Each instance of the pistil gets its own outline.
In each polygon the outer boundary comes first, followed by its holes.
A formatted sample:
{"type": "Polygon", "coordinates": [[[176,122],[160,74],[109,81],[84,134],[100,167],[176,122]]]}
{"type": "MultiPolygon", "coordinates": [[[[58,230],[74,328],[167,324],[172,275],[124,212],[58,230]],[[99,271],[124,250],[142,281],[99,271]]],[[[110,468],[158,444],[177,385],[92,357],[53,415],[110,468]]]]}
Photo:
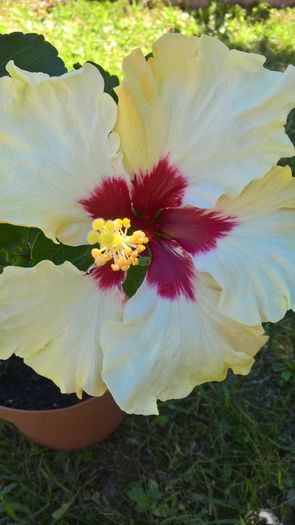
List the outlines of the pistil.
{"type": "Polygon", "coordinates": [[[99,244],[99,248],[93,248],[91,252],[97,266],[103,266],[108,262],[113,260],[111,267],[113,271],[127,271],[131,265],[137,265],[139,262],[139,255],[144,251],[149,240],[143,231],[138,230],[129,235],[127,233],[131,226],[129,218],[110,220],[106,220],[99,218],[92,221],[92,230],[88,233],[87,238],[89,244],[99,244]]]}

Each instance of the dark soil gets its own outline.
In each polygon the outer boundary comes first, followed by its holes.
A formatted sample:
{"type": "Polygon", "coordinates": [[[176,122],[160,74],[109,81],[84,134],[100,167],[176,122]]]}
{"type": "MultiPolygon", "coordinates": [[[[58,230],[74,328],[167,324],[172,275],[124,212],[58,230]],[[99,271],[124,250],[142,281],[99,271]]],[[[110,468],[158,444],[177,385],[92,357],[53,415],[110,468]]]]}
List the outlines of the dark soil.
{"type": "MultiPolygon", "coordinates": [[[[57,386],[51,381],[39,375],[32,369],[23,363],[23,359],[13,356],[7,360],[0,360],[0,405],[12,408],[31,410],[42,410],[67,407],[81,402],[75,394],[62,394],[57,386]]],[[[83,400],[89,397],[85,393],[83,400]]]]}

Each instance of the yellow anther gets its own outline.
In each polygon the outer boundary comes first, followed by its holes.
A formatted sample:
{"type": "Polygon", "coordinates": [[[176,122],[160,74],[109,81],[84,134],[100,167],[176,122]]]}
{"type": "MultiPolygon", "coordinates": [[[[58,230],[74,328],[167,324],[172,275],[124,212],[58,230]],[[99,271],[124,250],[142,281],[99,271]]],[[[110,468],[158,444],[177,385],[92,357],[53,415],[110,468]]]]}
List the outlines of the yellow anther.
{"type": "Polygon", "coordinates": [[[143,231],[139,230],[135,231],[132,235],[127,235],[127,231],[131,225],[130,220],[126,217],[123,219],[118,218],[114,220],[105,220],[101,218],[95,219],[92,224],[93,230],[88,234],[87,239],[90,244],[94,244],[99,243],[99,248],[92,249],[91,252],[97,266],[102,266],[109,261],[113,261],[110,267],[115,271],[128,271],[131,265],[137,265],[139,262],[139,254],[146,249],[145,245],[148,241],[148,239],[143,231]]]}
{"type": "Polygon", "coordinates": [[[117,264],[122,265],[120,266],[125,266],[126,264],[127,259],[123,256],[119,258],[117,264]]]}
{"type": "Polygon", "coordinates": [[[92,229],[95,230],[102,230],[105,223],[104,219],[100,218],[96,219],[92,222],[92,229]]]}
{"type": "Polygon", "coordinates": [[[94,259],[98,258],[101,254],[101,251],[99,249],[95,248],[94,247],[91,251],[91,254],[94,259]]]}
{"type": "Polygon", "coordinates": [[[95,258],[95,264],[98,266],[102,266],[106,264],[106,262],[108,262],[109,258],[104,255],[100,255],[100,256],[95,258]]]}
{"type": "Polygon", "coordinates": [[[100,240],[100,236],[97,231],[91,230],[87,235],[87,240],[89,244],[95,244],[99,242],[100,240]]]}
{"type": "Polygon", "coordinates": [[[126,218],[124,218],[122,222],[123,222],[123,224],[124,228],[125,228],[129,229],[131,224],[130,219],[126,218]]]}
{"type": "Polygon", "coordinates": [[[123,223],[122,219],[116,218],[118,219],[114,219],[116,220],[114,221],[118,228],[121,229],[123,224],[123,223]]]}
{"type": "Polygon", "coordinates": [[[107,221],[106,221],[105,225],[104,225],[107,231],[112,232],[114,231],[114,221],[110,220],[109,220],[107,221]]]}
{"type": "Polygon", "coordinates": [[[145,235],[141,230],[137,230],[139,231],[135,231],[130,237],[130,241],[134,243],[142,245],[144,243],[145,245],[148,241],[148,239],[145,235]]]}

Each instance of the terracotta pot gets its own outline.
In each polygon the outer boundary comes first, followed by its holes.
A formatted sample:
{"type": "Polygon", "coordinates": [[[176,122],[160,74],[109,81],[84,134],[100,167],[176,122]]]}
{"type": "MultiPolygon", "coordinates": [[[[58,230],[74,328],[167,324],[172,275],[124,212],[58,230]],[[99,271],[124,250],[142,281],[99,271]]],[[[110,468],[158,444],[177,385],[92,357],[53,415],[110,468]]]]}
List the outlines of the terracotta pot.
{"type": "Polygon", "coordinates": [[[19,410],[0,406],[0,419],[8,421],[12,423],[28,437],[38,443],[51,449],[58,450],[71,450],[80,449],[101,441],[110,435],[119,425],[125,416],[125,413],[117,406],[109,392],[108,392],[101,397],[92,398],[75,405],[65,408],[46,410],[19,410]]]}

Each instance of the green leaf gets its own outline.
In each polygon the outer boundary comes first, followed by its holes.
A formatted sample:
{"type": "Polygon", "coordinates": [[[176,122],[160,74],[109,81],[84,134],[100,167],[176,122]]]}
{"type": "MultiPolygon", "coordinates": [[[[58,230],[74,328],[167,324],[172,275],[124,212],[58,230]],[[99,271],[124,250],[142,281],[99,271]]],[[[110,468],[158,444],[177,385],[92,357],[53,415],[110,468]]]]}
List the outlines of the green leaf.
{"type": "Polygon", "coordinates": [[[150,497],[146,494],[144,490],[140,485],[139,483],[135,483],[127,492],[129,499],[135,503],[138,511],[143,512],[147,511],[150,507],[152,503],[152,501],[150,497]]]}
{"type": "Polygon", "coordinates": [[[281,374],[282,379],[287,382],[288,381],[291,379],[293,374],[292,374],[291,370],[284,370],[281,374]]]}
{"type": "Polygon", "coordinates": [[[103,77],[105,84],[104,91],[110,94],[113,90],[115,87],[119,85],[119,80],[118,76],[114,75],[111,74],[98,64],[92,61],[88,61],[87,63],[89,63],[95,66],[100,72],[103,77]]]}
{"type": "Polygon", "coordinates": [[[31,265],[30,254],[31,246],[39,230],[35,228],[30,228],[8,224],[0,224],[0,274],[4,267],[8,265],[22,266],[25,267],[31,265]]]}
{"type": "Polygon", "coordinates": [[[40,231],[32,247],[31,256],[35,264],[43,260],[50,260],[56,264],[61,264],[66,261],[70,261],[81,270],[87,270],[93,262],[93,259],[90,252],[91,248],[89,245],[74,247],[64,245],[61,243],[57,244],[48,238],[40,231]]]}
{"type": "Polygon", "coordinates": [[[151,52],[150,52],[146,55],[145,56],[145,60],[147,61],[151,58],[153,57],[153,53],[151,52]]]}
{"type": "MultiPolygon", "coordinates": [[[[295,144],[295,109],[294,109],[289,113],[285,127],[286,132],[293,144],[294,146],[295,144]]],[[[284,166],[288,165],[291,167],[293,176],[295,176],[295,156],[287,158],[281,158],[278,163],[280,166],[284,166]]]]}
{"type": "Polygon", "coordinates": [[[151,261],[151,256],[143,256],[139,258],[138,264],[139,266],[148,267],[150,265],[151,261]]]}
{"type": "Polygon", "coordinates": [[[169,422],[170,418],[168,415],[158,415],[160,416],[156,416],[153,421],[155,424],[161,427],[162,427],[166,426],[169,422]]]}
{"type": "Polygon", "coordinates": [[[0,247],[3,247],[8,248],[10,245],[23,242],[23,238],[25,233],[25,228],[21,226],[16,226],[9,224],[0,224],[0,247]]]}
{"type": "Polygon", "coordinates": [[[0,35],[0,77],[8,75],[5,66],[10,60],[14,60],[15,64],[22,69],[32,72],[41,72],[49,74],[51,76],[59,76],[67,72],[67,70],[55,47],[45,40],[43,36],[33,33],[25,34],[21,32],[12,32],[14,33],[0,35]]]}
{"type": "MultiPolygon", "coordinates": [[[[115,92],[114,93],[114,88],[119,85],[119,80],[118,76],[114,75],[111,74],[98,64],[92,61],[88,61],[85,63],[89,63],[96,67],[100,72],[104,80],[104,91],[112,96],[117,103],[118,99],[118,98],[115,92]]],[[[81,68],[83,66],[79,63],[75,63],[73,66],[76,70],[81,68]]]]}
{"type": "Polygon", "coordinates": [[[130,487],[127,491],[128,498],[135,503],[138,511],[141,512],[145,512],[153,507],[153,512],[155,509],[155,500],[158,500],[162,498],[163,494],[159,489],[158,483],[154,480],[149,480],[147,486],[145,483],[145,486],[139,481],[132,483],[130,487]]]}
{"type": "Polygon", "coordinates": [[[124,283],[123,284],[123,288],[125,293],[129,298],[133,296],[136,292],[144,280],[147,269],[147,266],[142,266],[136,265],[138,266],[131,266],[127,273],[127,277],[124,283]]]}
{"type": "Polygon", "coordinates": [[[149,496],[154,499],[159,499],[161,498],[163,494],[162,493],[159,489],[158,483],[155,480],[151,479],[148,482],[148,486],[147,491],[146,491],[149,496]]]}

